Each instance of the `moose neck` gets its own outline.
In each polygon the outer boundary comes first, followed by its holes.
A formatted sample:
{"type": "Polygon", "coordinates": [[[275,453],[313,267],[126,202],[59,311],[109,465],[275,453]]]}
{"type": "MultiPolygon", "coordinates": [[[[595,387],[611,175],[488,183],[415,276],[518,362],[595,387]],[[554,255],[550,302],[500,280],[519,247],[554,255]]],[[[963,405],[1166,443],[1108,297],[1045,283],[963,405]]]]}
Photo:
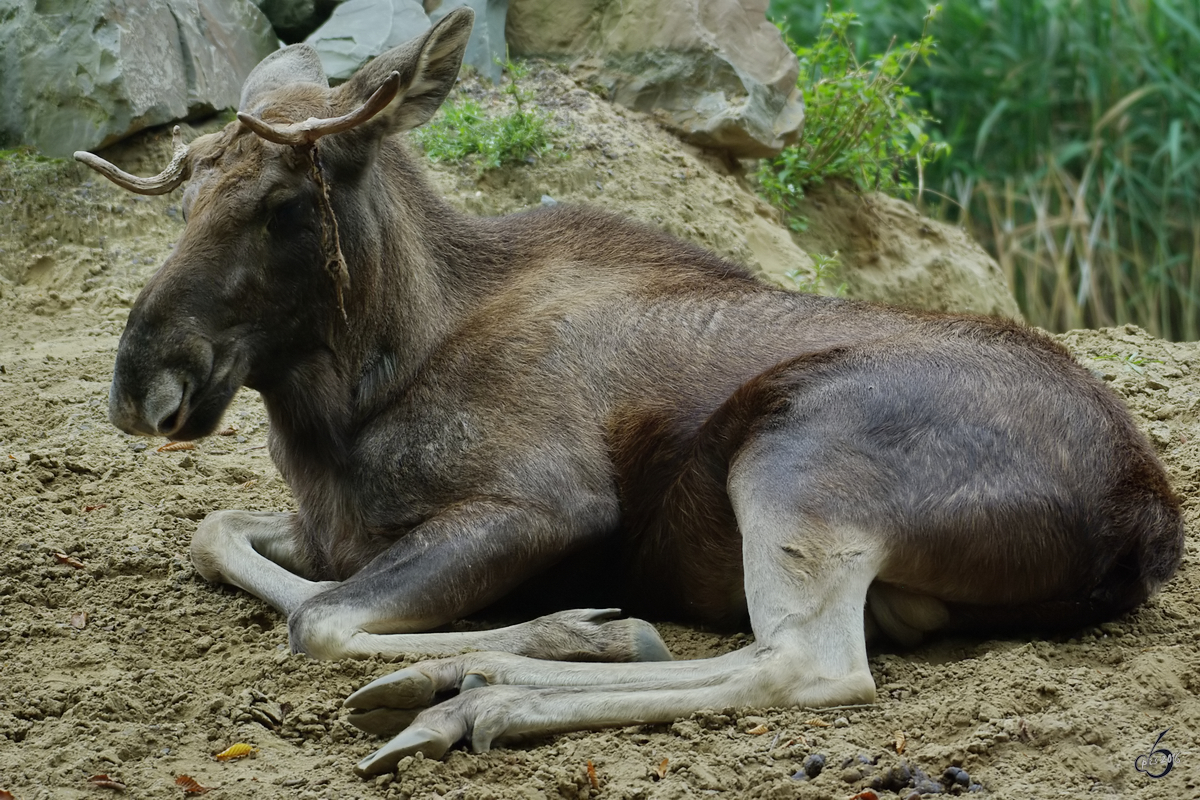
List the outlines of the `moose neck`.
{"type": "Polygon", "coordinates": [[[344,314],[334,311],[327,318],[321,345],[307,353],[278,384],[262,391],[273,427],[272,455],[284,471],[303,465],[308,474],[320,464],[335,470],[347,463],[355,432],[410,383],[433,353],[487,289],[496,270],[487,271],[505,261],[502,245],[482,233],[478,222],[455,211],[435,194],[398,143],[388,143],[378,157],[377,167],[350,186],[330,186],[351,281],[344,297],[344,314]]]}

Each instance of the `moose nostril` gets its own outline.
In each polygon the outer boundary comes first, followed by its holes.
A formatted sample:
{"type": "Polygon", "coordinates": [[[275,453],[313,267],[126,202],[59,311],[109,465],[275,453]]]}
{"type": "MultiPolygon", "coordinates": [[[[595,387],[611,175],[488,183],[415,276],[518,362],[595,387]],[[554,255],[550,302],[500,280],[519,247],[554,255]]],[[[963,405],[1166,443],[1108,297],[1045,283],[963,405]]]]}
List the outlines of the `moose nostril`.
{"type": "Polygon", "coordinates": [[[154,381],[150,389],[145,395],[141,405],[141,416],[144,425],[150,427],[153,433],[160,435],[168,435],[177,430],[185,421],[186,411],[187,383],[169,374],[164,374],[154,381]]]}
{"type": "Polygon", "coordinates": [[[180,407],[158,422],[156,426],[156,431],[162,435],[167,435],[176,430],[179,426],[182,414],[182,408],[180,407]]]}

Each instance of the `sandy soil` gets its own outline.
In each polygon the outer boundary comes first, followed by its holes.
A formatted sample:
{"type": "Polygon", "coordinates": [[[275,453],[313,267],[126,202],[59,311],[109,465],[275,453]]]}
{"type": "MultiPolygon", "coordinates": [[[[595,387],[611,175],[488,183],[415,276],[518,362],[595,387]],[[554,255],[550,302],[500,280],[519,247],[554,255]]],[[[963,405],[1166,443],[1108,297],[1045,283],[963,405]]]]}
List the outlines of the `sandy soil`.
{"type": "MultiPolygon", "coordinates": [[[[908,653],[876,653],[870,662],[879,690],[873,706],[823,710],[729,709],[702,712],[673,724],[564,735],[479,755],[455,750],[442,762],[405,758],[395,774],[361,782],[350,767],[380,743],[346,724],[340,701],[361,684],[397,666],[376,660],[324,664],[288,653],[285,621],[259,600],[200,580],[187,558],[189,538],[204,515],[220,508],[288,509],[293,502],[264,450],[267,420],[257,395],[243,391],[226,415],[227,434],[172,453],[115,431],[105,420],[107,388],[117,340],[132,299],[181,231],[176,195],[156,200],[126,196],[70,166],[0,162],[0,550],[0,787],[19,799],[103,797],[89,777],[105,774],[125,785],[130,798],[184,797],[175,777],[186,774],[226,798],[683,798],[687,797],[846,798],[877,780],[883,796],[906,796],[924,773],[939,787],[946,767],[961,766],[986,794],[1003,798],[1200,797],[1200,633],[1196,526],[1200,477],[1200,345],[1158,341],[1133,328],[1067,334],[1060,338],[1128,402],[1164,459],[1185,502],[1191,531],[1184,566],[1163,593],[1132,615],[1062,639],[943,640],[908,653]],[[1156,780],[1134,769],[1165,729],[1160,745],[1178,758],[1169,775],[1156,780]],[[219,763],[211,755],[239,741],[257,748],[251,758],[219,763]],[[827,766],[811,780],[800,780],[806,759],[819,753],[827,766]]],[[[463,205],[483,212],[587,194],[756,265],[800,251],[734,178],[627,115],[568,92],[559,103],[625,119],[618,131],[572,126],[578,152],[556,165],[477,179],[470,172],[443,170],[436,180],[463,205]]],[[[662,624],[663,636],[678,656],[712,656],[744,645],[748,639],[662,624]]],[[[112,155],[142,173],[157,171],[165,137],[159,133],[112,155]]]]}

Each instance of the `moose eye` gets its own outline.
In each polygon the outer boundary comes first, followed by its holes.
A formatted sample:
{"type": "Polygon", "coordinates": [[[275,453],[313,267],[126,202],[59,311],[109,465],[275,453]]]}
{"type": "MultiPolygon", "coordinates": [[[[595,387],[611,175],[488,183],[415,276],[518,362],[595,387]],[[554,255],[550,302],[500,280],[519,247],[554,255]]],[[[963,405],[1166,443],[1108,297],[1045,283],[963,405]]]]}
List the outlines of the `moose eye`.
{"type": "Polygon", "coordinates": [[[267,228],[271,234],[285,237],[300,233],[306,226],[309,221],[309,210],[307,205],[302,199],[294,199],[285,202],[273,209],[268,217],[267,228]]]}

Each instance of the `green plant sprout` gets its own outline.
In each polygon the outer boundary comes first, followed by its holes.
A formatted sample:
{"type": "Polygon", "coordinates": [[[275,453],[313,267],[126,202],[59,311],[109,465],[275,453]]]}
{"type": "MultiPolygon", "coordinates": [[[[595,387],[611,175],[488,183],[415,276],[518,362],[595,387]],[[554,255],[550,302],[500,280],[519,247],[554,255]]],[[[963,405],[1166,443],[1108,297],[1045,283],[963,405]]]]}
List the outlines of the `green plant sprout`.
{"type": "Polygon", "coordinates": [[[1145,364],[1152,363],[1156,363],[1160,364],[1165,363],[1159,359],[1155,359],[1144,356],[1138,351],[1122,355],[1113,353],[1094,356],[1095,360],[1106,361],[1119,361],[1132,370],[1140,374],[1145,372],[1145,364]]]}
{"type": "Polygon", "coordinates": [[[839,297],[845,296],[848,286],[846,282],[841,282],[832,292],[828,292],[826,288],[831,282],[836,281],[842,266],[838,254],[838,250],[829,255],[819,254],[810,254],[813,264],[813,268],[811,274],[800,268],[787,271],[785,275],[794,285],[796,291],[813,294],[828,294],[839,297]]]}

